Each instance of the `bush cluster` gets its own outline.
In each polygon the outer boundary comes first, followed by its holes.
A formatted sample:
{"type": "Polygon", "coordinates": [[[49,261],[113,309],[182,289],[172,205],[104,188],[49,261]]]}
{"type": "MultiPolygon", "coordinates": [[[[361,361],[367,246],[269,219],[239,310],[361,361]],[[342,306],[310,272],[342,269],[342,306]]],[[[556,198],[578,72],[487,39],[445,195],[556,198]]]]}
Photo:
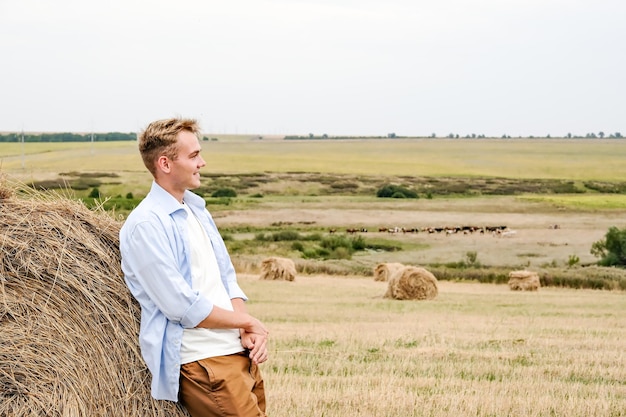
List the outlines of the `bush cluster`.
{"type": "Polygon", "coordinates": [[[380,198],[419,198],[418,194],[414,191],[400,185],[386,184],[377,191],[376,196],[380,198]]]}
{"type": "Polygon", "coordinates": [[[233,188],[225,187],[226,188],[222,188],[218,189],[212,193],[211,192],[211,197],[216,198],[226,197],[231,198],[237,197],[237,193],[233,188]]]}
{"type": "Polygon", "coordinates": [[[602,266],[611,266],[626,267],[626,228],[620,229],[614,226],[607,231],[604,239],[594,242],[590,252],[595,256],[599,258],[598,264],[602,266]]]}
{"type": "Polygon", "coordinates": [[[349,236],[344,234],[340,234],[323,236],[318,233],[314,233],[305,235],[293,230],[281,230],[281,231],[270,233],[256,233],[254,240],[260,242],[292,242],[290,249],[301,253],[302,258],[307,259],[320,259],[324,260],[333,259],[351,259],[354,253],[368,249],[373,250],[387,250],[391,251],[400,250],[399,246],[370,243],[365,240],[362,236],[349,236]]]}

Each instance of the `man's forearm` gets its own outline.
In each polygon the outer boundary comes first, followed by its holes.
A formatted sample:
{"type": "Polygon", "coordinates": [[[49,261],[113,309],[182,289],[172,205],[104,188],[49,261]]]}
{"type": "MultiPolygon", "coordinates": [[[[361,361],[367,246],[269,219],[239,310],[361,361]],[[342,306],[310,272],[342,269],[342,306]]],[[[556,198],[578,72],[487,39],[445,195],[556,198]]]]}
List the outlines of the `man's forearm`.
{"type": "Polygon", "coordinates": [[[240,298],[232,298],[231,301],[233,308],[235,312],[247,313],[247,308],[244,300],[240,298]]]}
{"type": "Polygon", "coordinates": [[[265,326],[257,319],[248,314],[243,300],[239,299],[233,299],[233,307],[235,311],[228,310],[215,306],[209,315],[195,327],[203,328],[226,329],[242,329],[248,332],[266,336],[268,332],[265,326]]]}
{"type": "Polygon", "coordinates": [[[254,319],[246,312],[235,309],[235,311],[230,311],[214,305],[211,313],[195,327],[201,328],[224,329],[237,329],[242,328],[246,329],[252,327],[254,323],[254,319]]]}

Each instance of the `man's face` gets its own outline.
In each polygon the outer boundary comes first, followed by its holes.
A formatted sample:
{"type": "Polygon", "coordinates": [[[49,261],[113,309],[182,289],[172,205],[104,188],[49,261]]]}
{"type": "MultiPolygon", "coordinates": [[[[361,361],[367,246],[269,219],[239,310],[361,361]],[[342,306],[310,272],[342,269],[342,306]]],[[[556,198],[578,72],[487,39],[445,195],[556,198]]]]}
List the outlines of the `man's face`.
{"type": "Polygon", "coordinates": [[[182,190],[193,189],[197,188],[201,185],[200,180],[200,169],[206,165],[206,163],[200,154],[201,147],[196,135],[188,131],[183,131],[178,134],[177,146],[178,148],[177,158],[171,162],[171,178],[177,189],[182,190]]]}

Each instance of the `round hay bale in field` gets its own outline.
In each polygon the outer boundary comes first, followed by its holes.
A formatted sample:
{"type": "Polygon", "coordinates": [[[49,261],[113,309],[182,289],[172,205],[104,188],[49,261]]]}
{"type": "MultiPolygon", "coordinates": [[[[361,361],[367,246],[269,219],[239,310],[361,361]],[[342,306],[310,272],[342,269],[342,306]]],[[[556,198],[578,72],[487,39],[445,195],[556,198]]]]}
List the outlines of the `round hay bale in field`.
{"type": "Polygon", "coordinates": [[[508,285],[511,290],[520,291],[536,291],[541,287],[539,275],[535,272],[528,271],[524,270],[518,271],[511,271],[509,274],[509,278],[508,285]]]}
{"type": "Polygon", "coordinates": [[[384,298],[390,298],[398,300],[423,300],[434,299],[438,294],[437,279],[432,273],[421,267],[410,266],[407,266],[395,272],[390,278],[388,284],[388,288],[384,298]]]}
{"type": "Polygon", "coordinates": [[[380,263],[375,266],[374,271],[374,281],[388,282],[390,277],[397,271],[405,267],[405,265],[398,263],[380,263]]]}
{"type": "Polygon", "coordinates": [[[150,375],[140,355],[138,340],[140,309],[124,283],[121,270],[118,235],[121,224],[102,211],[91,211],[81,203],[58,196],[32,192],[19,196],[0,181],[0,392],[0,416],[186,416],[186,412],[174,403],[153,401],[150,394],[150,375]]]}
{"type": "Polygon", "coordinates": [[[262,261],[261,266],[261,273],[260,280],[278,280],[293,281],[295,280],[296,272],[295,264],[292,259],[277,257],[271,257],[262,261]]]}

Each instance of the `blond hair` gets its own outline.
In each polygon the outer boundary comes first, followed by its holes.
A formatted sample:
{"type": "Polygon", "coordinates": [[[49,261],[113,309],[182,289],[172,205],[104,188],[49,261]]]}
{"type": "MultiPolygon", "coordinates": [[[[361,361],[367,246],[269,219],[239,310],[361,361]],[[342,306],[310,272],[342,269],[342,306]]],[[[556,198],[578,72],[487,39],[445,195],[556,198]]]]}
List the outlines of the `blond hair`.
{"type": "Polygon", "coordinates": [[[194,119],[179,118],[174,118],[158,120],[151,123],[141,132],[138,138],[139,144],[139,151],[145,166],[154,176],[156,172],[156,162],[159,157],[164,155],[170,159],[175,160],[178,152],[177,141],[178,134],[183,131],[189,131],[199,137],[200,129],[197,121],[194,119]]]}

